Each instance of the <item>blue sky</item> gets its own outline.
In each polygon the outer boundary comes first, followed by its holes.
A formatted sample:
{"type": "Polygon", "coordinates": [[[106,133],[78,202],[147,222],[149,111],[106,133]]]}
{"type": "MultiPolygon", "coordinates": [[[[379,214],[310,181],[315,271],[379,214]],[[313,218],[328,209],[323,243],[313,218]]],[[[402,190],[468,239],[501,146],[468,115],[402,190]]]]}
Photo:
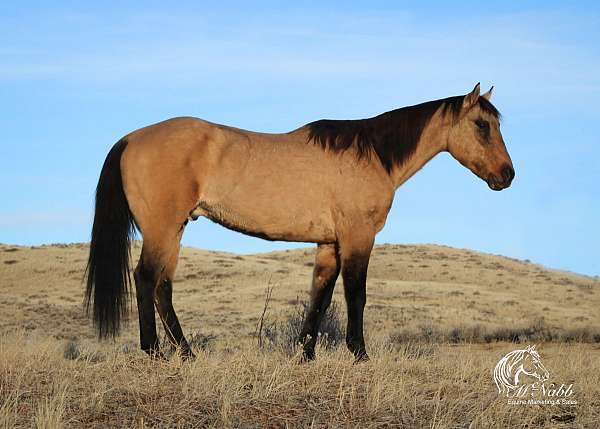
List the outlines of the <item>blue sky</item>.
{"type": "MultiPolygon", "coordinates": [[[[599,275],[600,163],[600,6],[594,2],[506,2],[498,3],[398,3],[297,3],[292,7],[276,3],[223,2],[218,6],[189,2],[103,2],[92,6],[81,2],[3,2],[0,6],[0,180],[3,185],[0,203],[0,242],[31,244],[89,240],[93,193],[103,159],[112,144],[129,131],[173,116],[189,115],[252,130],[282,132],[319,118],[362,118],[402,106],[468,92],[479,80],[484,90],[495,84],[494,104],[504,113],[502,131],[517,172],[512,188],[497,194],[446,154],[437,157],[398,191],[386,227],[377,238],[379,243],[438,243],[512,256],[591,275],[599,275]]],[[[288,243],[271,243],[230,232],[205,220],[188,226],[183,243],[204,248],[248,252],[293,247],[288,243]]]]}

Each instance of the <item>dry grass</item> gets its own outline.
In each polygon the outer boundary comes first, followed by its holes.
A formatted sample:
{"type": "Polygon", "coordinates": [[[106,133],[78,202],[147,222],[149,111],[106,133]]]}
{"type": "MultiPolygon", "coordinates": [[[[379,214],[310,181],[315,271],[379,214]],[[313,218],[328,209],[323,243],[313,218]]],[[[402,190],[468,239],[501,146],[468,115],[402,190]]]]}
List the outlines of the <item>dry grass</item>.
{"type": "Polygon", "coordinates": [[[372,344],[372,361],[354,366],[347,352],[341,348],[333,351],[321,350],[317,362],[299,365],[297,356],[289,358],[284,353],[259,351],[254,344],[241,342],[208,352],[199,350],[198,360],[183,363],[177,358],[164,362],[151,361],[139,352],[126,353],[116,348],[105,348],[98,362],[82,358],[71,360],[63,358],[63,344],[50,339],[37,339],[13,333],[0,338],[0,425],[4,427],[57,427],[64,426],[87,427],[284,427],[288,426],[339,427],[502,427],[550,426],[561,420],[569,421],[578,427],[594,427],[600,419],[600,350],[586,345],[542,345],[543,358],[554,379],[573,383],[579,405],[514,406],[498,395],[491,379],[491,371],[498,359],[514,346],[504,344],[488,345],[441,346],[418,353],[419,345],[409,345],[394,351],[382,340],[372,344]]]}
{"type": "MultiPolygon", "coordinates": [[[[355,366],[344,346],[317,349],[318,361],[302,366],[286,347],[258,347],[254,334],[264,306],[264,289],[270,278],[275,286],[266,318],[282,327],[292,319],[308,288],[313,250],[302,250],[243,256],[185,248],[182,253],[173,297],[185,330],[193,335],[198,360],[182,363],[176,355],[169,361],[151,361],[137,349],[137,323],[131,323],[116,343],[98,344],[81,308],[82,290],[81,282],[87,247],[81,244],[28,248],[0,244],[0,427],[402,427],[454,428],[459,427],[597,427],[600,420],[600,347],[597,340],[600,323],[600,282],[596,279],[548,269],[522,261],[439,246],[378,246],[369,271],[369,301],[366,313],[366,334],[372,361],[355,366]],[[491,376],[494,366],[503,355],[519,346],[505,341],[536,342],[553,382],[573,384],[578,405],[511,406],[497,392],[491,376]]],[[[334,299],[344,303],[339,284],[334,299]]],[[[342,305],[339,317],[346,319],[342,305]]]]}

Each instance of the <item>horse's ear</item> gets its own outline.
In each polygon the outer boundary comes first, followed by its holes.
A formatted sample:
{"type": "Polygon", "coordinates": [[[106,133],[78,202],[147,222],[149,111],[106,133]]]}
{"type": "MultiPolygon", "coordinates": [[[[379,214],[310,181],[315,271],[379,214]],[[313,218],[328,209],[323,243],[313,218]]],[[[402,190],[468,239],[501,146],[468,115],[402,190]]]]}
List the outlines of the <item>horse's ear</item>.
{"type": "Polygon", "coordinates": [[[480,94],[480,83],[477,83],[473,90],[468,94],[464,97],[463,104],[463,108],[464,110],[468,110],[472,107],[478,102],[480,94]]]}
{"type": "Polygon", "coordinates": [[[482,97],[489,101],[491,98],[493,92],[494,86],[492,85],[488,91],[482,95],[482,97]]]}

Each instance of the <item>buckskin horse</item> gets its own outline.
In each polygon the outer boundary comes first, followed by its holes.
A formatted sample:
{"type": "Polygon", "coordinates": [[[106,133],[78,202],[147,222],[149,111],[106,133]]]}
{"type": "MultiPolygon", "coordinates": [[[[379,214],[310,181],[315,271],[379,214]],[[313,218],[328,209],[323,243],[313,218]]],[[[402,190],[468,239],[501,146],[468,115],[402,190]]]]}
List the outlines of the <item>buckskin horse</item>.
{"type": "Polygon", "coordinates": [[[189,117],[174,118],[132,132],[116,143],[109,152],[103,165],[96,191],[95,210],[87,271],[85,306],[93,311],[93,319],[100,338],[117,335],[128,308],[128,297],[130,289],[130,242],[135,229],[140,230],[143,240],[141,256],[134,273],[139,322],[141,348],[152,356],[160,356],[155,317],[156,307],[170,343],[179,348],[183,357],[193,357],[172,304],[172,285],[177,263],[181,238],[188,221],[203,216],[229,229],[268,240],[312,242],[317,244],[309,306],[299,340],[305,361],[314,359],[319,325],[330,303],[337,276],[342,273],[347,312],[346,344],[357,361],[368,360],[363,333],[363,313],[366,300],[367,270],[375,236],[383,227],[396,190],[438,153],[446,151],[495,190],[507,189],[514,176],[514,170],[500,131],[500,114],[490,101],[492,88],[481,96],[478,83],[470,93],[393,110],[368,119],[352,120],[317,120],[288,133],[274,134],[253,132],[189,117]]]}

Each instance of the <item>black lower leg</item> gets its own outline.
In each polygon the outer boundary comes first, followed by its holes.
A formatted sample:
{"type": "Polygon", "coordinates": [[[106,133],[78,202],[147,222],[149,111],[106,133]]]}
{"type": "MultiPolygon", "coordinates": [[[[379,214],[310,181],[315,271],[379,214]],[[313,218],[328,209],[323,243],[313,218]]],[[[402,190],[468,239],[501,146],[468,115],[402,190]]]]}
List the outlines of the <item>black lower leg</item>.
{"type": "Polygon", "coordinates": [[[172,304],[172,281],[167,279],[160,284],[156,291],[156,305],[162,321],[165,330],[171,344],[179,349],[184,357],[195,357],[184,335],[179,321],[172,304]]]}
{"type": "Polygon", "coordinates": [[[322,291],[313,301],[309,306],[303,326],[300,335],[299,341],[303,346],[303,360],[311,360],[315,358],[315,348],[318,337],[318,330],[325,314],[331,302],[331,299],[335,283],[335,279],[326,285],[322,291]]]}
{"type": "Polygon", "coordinates": [[[160,355],[159,348],[159,342],[156,329],[155,313],[153,300],[154,278],[154,274],[144,269],[143,263],[140,263],[134,274],[136,286],[136,294],[138,309],[140,333],[140,339],[141,349],[153,357],[157,357],[160,355]]]}
{"type": "Polygon", "coordinates": [[[366,281],[368,262],[368,258],[354,258],[345,264],[343,271],[345,297],[347,305],[348,318],[346,338],[347,347],[354,355],[357,361],[368,360],[363,333],[363,321],[364,307],[366,303],[366,281]]]}
{"type": "Polygon", "coordinates": [[[333,292],[338,275],[340,266],[337,246],[333,245],[321,245],[318,247],[313,274],[310,303],[306,313],[304,323],[299,337],[299,341],[303,346],[303,360],[311,360],[315,358],[315,348],[318,337],[319,328],[329,306],[331,302],[333,292]]]}

